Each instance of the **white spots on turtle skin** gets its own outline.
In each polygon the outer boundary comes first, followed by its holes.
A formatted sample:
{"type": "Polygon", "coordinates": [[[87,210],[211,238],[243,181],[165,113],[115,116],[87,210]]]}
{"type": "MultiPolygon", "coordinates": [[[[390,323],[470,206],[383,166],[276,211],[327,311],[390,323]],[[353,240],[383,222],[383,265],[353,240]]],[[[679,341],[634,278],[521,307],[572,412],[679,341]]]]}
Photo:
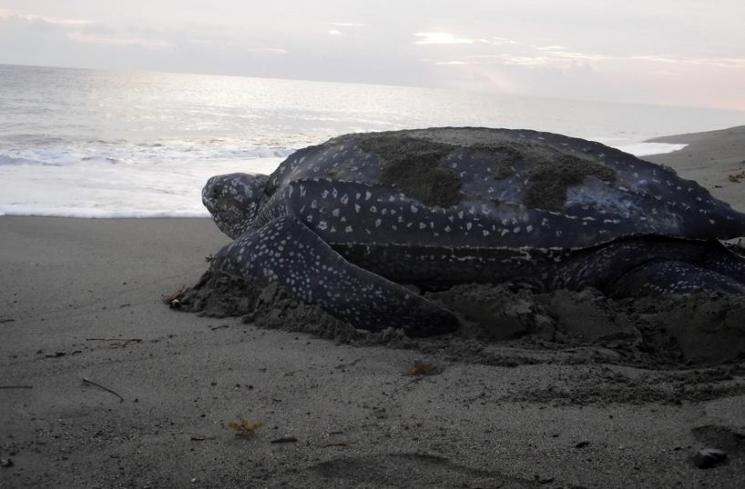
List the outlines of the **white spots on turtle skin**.
{"type": "Polygon", "coordinates": [[[338,208],[334,208],[336,209],[333,209],[331,214],[335,217],[339,217],[340,213],[340,209],[338,208]]]}

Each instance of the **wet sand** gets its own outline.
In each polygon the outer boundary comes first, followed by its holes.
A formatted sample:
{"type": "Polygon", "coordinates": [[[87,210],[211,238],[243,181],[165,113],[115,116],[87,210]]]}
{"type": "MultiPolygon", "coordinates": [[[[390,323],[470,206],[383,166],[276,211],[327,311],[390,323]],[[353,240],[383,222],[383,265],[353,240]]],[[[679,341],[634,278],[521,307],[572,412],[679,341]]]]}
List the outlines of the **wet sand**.
{"type": "MultiPolygon", "coordinates": [[[[208,219],[96,220],[0,217],[0,458],[13,465],[0,468],[0,487],[392,487],[549,488],[706,487],[733,488],[745,486],[745,360],[731,360],[722,364],[652,364],[624,361],[615,339],[633,345],[634,336],[608,334],[604,341],[557,343],[555,337],[542,349],[540,334],[532,340],[488,344],[462,337],[451,343],[414,343],[391,332],[373,341],[363,333],[319,337],[313,324],[294,330],[286,327],[291,309],[268,311],[260,328],[236,318],[201,317],[168,309],[160,298],[196,282],[208,266],[204,259],[228,241],[208,219]],[[690,458],[698,449],[713,446],[726,450],[728,462],[706,471],[695,466],[690,458]],[[262,425],[239,436],[229,425],[241,420],[262,425]]],[[[728,179],[745,157],[745,139],[725,134],[694,139],[684,151],[647,158],[673,166],[685,177],[699,179],[738,208],[745,209],[745,183],[728,179]],[[705,165],[688,163],[705,148],[716,158],[705,165]]]]}

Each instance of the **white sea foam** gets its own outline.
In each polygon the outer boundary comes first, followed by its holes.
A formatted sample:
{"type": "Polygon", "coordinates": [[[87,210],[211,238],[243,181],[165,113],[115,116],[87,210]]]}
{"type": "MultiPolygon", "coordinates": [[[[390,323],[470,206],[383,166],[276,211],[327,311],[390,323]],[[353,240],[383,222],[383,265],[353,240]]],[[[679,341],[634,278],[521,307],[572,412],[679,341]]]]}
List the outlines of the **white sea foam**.
{"type": "Polygon", "coordinates": [[[23,165],[0,168],[0,215],[26,215],[80,217],[203,217],[209,215],[201,203],[201,188],[209,177],[216,174],[238,172],[270,174],[283,158],[257,158],[244,161],[233,160],[216,162],[193,162],[189,165],[167,164],[143,166],[131,165],[125,170],[110,164],[101,164],[94,160],[82,161],[78,164],[62,167],[57,166],[23,165]]]}
{"type": "Polygon", "coordinates": [[[656,143],[644,142],[640,143],[622,144],[614,147],[621,150],[632,154],[638,157],[650,155],[669,153],[681,150],[687,146],[686,144],[656,143]]]}

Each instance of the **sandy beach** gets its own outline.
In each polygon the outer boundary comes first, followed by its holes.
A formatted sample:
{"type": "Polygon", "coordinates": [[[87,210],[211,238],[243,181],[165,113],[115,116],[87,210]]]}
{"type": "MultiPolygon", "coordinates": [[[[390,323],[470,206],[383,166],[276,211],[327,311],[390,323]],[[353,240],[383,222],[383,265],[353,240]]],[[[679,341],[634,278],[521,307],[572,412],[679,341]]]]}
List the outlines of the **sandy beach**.
{"type": "Polygon", "coordinates": [[[683,177],[697,181],[709,190],[716,197],[729,203],[736,209],[745,212],[745,125],[721,130],[662,137],[648,141],[664,143],[687,144],[682,150],[671,153],[644,157],[646,160],[672,167],[683,177]]]}
{"type": "MultiPolygon", "coordinates": [[[[493,347],[489,356],[459,358],[449,349],[406,344],[358,346],[299,332],[261,328],[234,318],[211,318],[170,310],[160,299],[196,282],[208,266],[204,259],[229,241],[209,219],[80,219],[0,216],[0,429],[0,487],[162,488],[167,487],[222,488],[282,487],[369,488],[453,487],[474,488],[588,488],[745,487],[745,364],[742,359],[721,364],[652,368],[619,361],[604,347],[543,351],[514,344],[493,347]],[[710,469],[697,468],[691,457],[702,447],[719,447],[727,453],[727,462],[710,469]]],[[[745,126],[728,130],[657,139],[690,144],[680,152],[644,158],[676,169],[683,177],[698,180],[717,196],[745,212],[745,147],[745,126]]]]}

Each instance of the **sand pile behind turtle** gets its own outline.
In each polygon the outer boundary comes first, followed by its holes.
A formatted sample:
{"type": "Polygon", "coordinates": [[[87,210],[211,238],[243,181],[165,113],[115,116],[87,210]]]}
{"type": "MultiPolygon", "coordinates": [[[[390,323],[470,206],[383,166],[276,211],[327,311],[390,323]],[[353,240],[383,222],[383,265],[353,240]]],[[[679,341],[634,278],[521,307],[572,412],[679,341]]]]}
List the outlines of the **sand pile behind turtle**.
{"type": "Polygon", "coordinates": [[[240,316],[259,327],[304,332],[341,342],[359,345],[383,345],[434,353],[445,359],[488,364],[505,365],[552,362],[569,363],[605,362],[650,367],[713,365],[745,360],[745,298],[712,296],[703,294],[684,297],[612,300],[591,289],[578,292],[562,290],[549,293],[536,293],[527,289],[509,285],[463,284],[444,291],[423,293],[430,299],[443,304],[463,318],[463,325],[456,333],[428,338],[409,338],[393,328],[374,333],[355,328],[331,316],[319,307],[300,303],[277,285],[257,286],[210,268],[195,286],[183,292],[176,303],[179,309],[215,317],[240,316]]]}

